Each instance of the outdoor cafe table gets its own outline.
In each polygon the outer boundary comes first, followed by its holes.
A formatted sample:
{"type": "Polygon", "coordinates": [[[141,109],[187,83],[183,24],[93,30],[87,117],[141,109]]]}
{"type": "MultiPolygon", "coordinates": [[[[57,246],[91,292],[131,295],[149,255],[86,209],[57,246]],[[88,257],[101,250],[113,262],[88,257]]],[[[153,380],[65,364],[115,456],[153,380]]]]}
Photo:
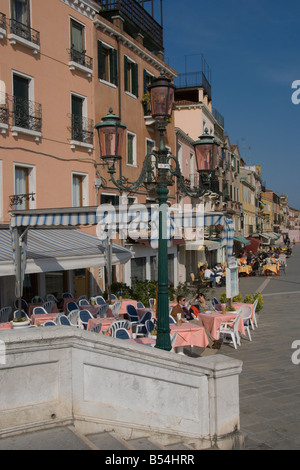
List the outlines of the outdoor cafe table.
{"type": "Polygon", "coordinates": [[[209,343],[206,333],[204,328],[192,323],[184,322],[180,325],[176,324],[170,324],[171,336],[177,331],[177,336],[175,342],[174,347],[197,346],[203,348],[207,347],[209,343]]]}
{"type": "Polygon", "coordinates": [[[240,266],[238,269],[239,274],[242,273],[246,273],[248,278],[249,275],[252,271],[252,267],[249,265],[245,265],[247,266],[240,266]]]}
{"type": "Polygon", "coordinates": [[[100,332],[106,332],[111,324],[115,320],[114,317],[110,317],[108,318],[98,318],[90,319],[88,320],[87,331],[90,331],[92,327],[100,323],[102,324],[102,327],[100,332]]]}
{"type": "Polygon", "coordinates": [[[264,265],[263,268],[263,273],[266,277],[267,271],[275,272],[276,277],[279,271],[279,265],[277,262],[276,264],[268,265],[264,265]]]}
{"type": "Polygon", "coordinates": [[[11,323],[12,322],[2,322],[4,323],[0,323],[0,331],[2,330],[6,330],[13,329],[13,327],[11,323]]]}
{"type": "Polygon", "coordinates": [[[47,321],[54,321],[58,314],[56,311],[55,313],[45,314],[32,314],[31,319],[31,324],[34,325],[40,325],[46,322],[47,321]]]}
{"type": "Polygon", "coordinates": [[[95,306],[89,305],[81,305],[83,306],[79,306],[80,311],[81,310],[85,310],[89,311],[92,315],[96,315],[98,312],[100,306],[99,305],[95,306]]]}
{"type": "MultiPolygon", "coordinates": [[[[236,316],[236,313],[229,313],[223,314],[220,312],[207,312],[205,313],[199,313],[198,318],[202,323],[204,327],[208,330],[214,339],[218,339],[218,332],[221,323],[227,321],[234,320],[236,316]]],[[[245,335],[245,331],[243,319],[241,318],[239,322],[238,329],[241,334],[245,335]]]]}
{"type": "MultiPolygon", "coordinates": [[[[32,316],[33,310],[34,308],[39,306],[43,306],[44,303],[29,303],[28,305],[27,314],[30,318],[32,316]]],[[[58,314],[58,310],[57,305],[55,302],[52,308],[51,313],[55,313],[58,314]]]]}

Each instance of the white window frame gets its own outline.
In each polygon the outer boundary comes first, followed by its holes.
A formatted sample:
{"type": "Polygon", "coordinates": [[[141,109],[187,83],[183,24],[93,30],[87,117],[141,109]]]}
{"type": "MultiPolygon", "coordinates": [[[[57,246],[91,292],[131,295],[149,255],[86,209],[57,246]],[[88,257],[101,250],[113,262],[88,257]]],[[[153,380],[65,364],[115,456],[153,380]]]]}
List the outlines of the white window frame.
{"type": "Polygon", "coordinates": [[[77,172],[73,171],[71,174],[71,182],[72,202],[72,207],[84,207],[89,205],[88,190],[88,175],[87,173],[77,172]],[[80,206],[76,206],[74,205],[74,201],[73,186],[74,176],[78,177],[78,176],[82,178],[82,205],[80,206]]]}
{"type": "MultiPolygon", "coordinates": [[[[13,91],[14,85],[13,86],[14,80],[14,76],[18,76],[28,80],[29,84],[28,90],[29,90],[28,98],[29,100],[34,102],[34,79],[33,77],[26,74],[20,72],[16,70],[12,70],[11,81],[11,88],[13,91]]],[[[39,141],[42,135],[42,133],[28,129],[26,129],[16,126],[12,126],[11,128],[12,136],[17,137],[19,133],[24,134],[31,135],[35,137],[35,141],[39,141]]]]}
{"type": "MultiPolygon", "coordinates": [[[[85,73],[88,78],[91,78],[93,74],[91,69],[83,65],[78,63],[75,61],[70,60],[68,64],[71,71],[78,69],[85,73]]],[[[86,48],[86,25],[80,21],[76,18],[75,18],[71,16],[69,18],[69,32],[70,50],[72,46],[71,42],[72,34],[72,21],[79,24],[79,25],[83,27],[84,45],[86,48]]]]}
{"type": "MultiPolygon", "coordinates": [[[[130,87],[131,91],[125,90],[125,93],[129,96],[135,99],[137,99],[137,97],[136,95],[132,93],[132,85],[133,81],[132,76],[132,68],[130,72],[131,78],[131,85],[130,87]]],[[[126,54],[127,62],[130,62],[132,64],[138,64],[135,61],[128,56],[126,54]]],[[[138,81],[138,77],[137,75],[137,79],[138,81]]]]}
{"type": "MultiPolygon", "coordinates": [[[[102,79],[99,78],[99,82],[109,86],[113,88],[117,88],[117,85],[116,85],[110,81],[109,81],[102,79]]],[[[102,46],[107,49],[112,50],[114,50],[114,47],[105,42],[101,40],[102,46]]],[[[108,71],[110,75],[110,60],[109,58],[108,71]]],[[[109,77],[111,81],[112,78],[113,77],[109,77]]]]}
{"type": "Polygon", "coordinates": [[[36,168],[34,165],[30,165],[22,163],[14,162],[13,165],[13,176],[14,190],[14,194],[16,194],[16,182],[15,173],[16,167],[19,168],[29,169],[28,180],[28,190],[29,194],[34,193],[35,195],[34,200],[29,199],[29,209],[35,209],[36,207],[36,168]]]}
{"type": "MultiPolygon", "coordinates": [[[[15,34],[11,33],[9,35],[8,33],[8,38],[11,45],[16,45],[14,44],[19,43],[31,49],[32,49],[33,54],[38,54],[40,50],[40,46],[15,34]]],[[[28,2],[29,6],[30,24],[30,28],[32,28],[32,7],[31,0],[28,2]]],[[[9,13],[11,19],[12,17],[11,0],[10,2],[9,0],[9,13]]]]}
{"type": "Polygon", "coordinates": [[[136,167],[137,165],[137,138],[136,134],[130,131],[127,131],[126,138],[126,164],[127,166],[136,167]],[[132,154],[133,160],[132,164],[128,162],[128,136],[134,137],[133,138],[132,143],[133,149],[132,147],[133,156],[132,154]]]}
{"type": "MultiPolygon", "coordinates": [[[[82,99],[83,103],[82,110],[82,117],[88,119],[87,116],[87,97],[83,95],[79,94],[75,92],[71,92],[70,95],[70,111],[72,111],[72,96],[78,97],[78,98],[82,99]]],[[[77,147],[75,146],[87,148],[89,153],[91,153],[93,149],[93,144],[86,143],[70,139],[70,146],[73,151],[77,147]]]]}

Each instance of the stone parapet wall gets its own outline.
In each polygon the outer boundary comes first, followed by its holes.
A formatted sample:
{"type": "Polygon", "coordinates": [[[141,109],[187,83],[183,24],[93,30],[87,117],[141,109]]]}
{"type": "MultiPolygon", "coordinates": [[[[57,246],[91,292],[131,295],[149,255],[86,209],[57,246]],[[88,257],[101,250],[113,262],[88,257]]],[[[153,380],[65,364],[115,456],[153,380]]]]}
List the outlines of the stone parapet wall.
{"type": "Polygon", "coordinates": [[[50,426],[73,423],[80,432],[87,433],[115,430],[126,439],[151,434],[166,442],[172,442],[176,436],[184,439],[196,448],[209,448],[216,445],[222,448],[230,448],[243,440],[239,430],[239,393],[238,378],[241,371],[241,362],[222,355],[217,355],[195,359],[77,329],[66,327],[42,327],[18,330],[2,331],[0,339],[5,346],[5,360],[0,362],[0,438],[12,434],[46,428],[50,426]]]}

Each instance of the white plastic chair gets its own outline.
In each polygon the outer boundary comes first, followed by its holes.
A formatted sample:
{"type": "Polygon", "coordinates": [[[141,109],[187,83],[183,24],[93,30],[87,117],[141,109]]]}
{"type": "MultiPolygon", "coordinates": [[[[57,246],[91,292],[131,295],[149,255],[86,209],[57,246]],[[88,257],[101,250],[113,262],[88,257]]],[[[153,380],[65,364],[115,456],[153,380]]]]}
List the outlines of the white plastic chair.
{"type": "Polygon", "coordinates": [[[172,348],[171,351],[174,352],[175,352],[174,349],[175,342],[177,337],[177,332],[175,332],[171,337],[171,344],[172,348]]]}
{"type": "Polygon", "coordinates": [[[72,310],[67,316],[71,324],[71,326],[78,327],[79,327],[79,325],[78,323],[80,310],[79,309],[77,310],[72,310]]]}
{"type": "Polygon", "coordinates": [[[251,335],[250,332],[250,322],[252,314],[252,306],[250,305],[244,305],[241,307],[242,313],[241,315],[244,323],[244,325],[245,329],[248,335],[249,340],[252,341],[251,335]]]}
{"type": "Polygon", "coordinates": [[[115,319],[119,318],[119,314],[122,304],[122,302],[120,301],[116,301],[118,302],[115,302],[111,308],[112,314],[113,315],[115,319]]]}
{"type": "Polygon", "coordinates": [[[239,309],[236,316],[237,317],[232,320],[220,323],[219,335],[219,339],[222,335],[222,337],[230,336],[234,345],[234,348],[237,349],[237,345],[241,346],[240,345],[240,335],[238,330],[238,326],[242,312],[242,311],[243,310],[239,309]]]}
{"type": "Polygon", "coordinates": [[[250,322],[252,329],[253,331],[254,329],[254,323],[257,329],[258,326],[256,314],[256,310],[258,302],[258,300],[257,298],[253,304],[253,320],[251,317],[250,322]]]}
{"type": "Polygon", "coordinates": [[[8,322],[9,317],[12,312],[12,307],[10,306],[6,307],[2,307],[4,308],[0,309],[0,323],[4,323],[8,322]]]}
{"type": "Polygon", "coordinates": [[[51,313],[53,306],[54,308],[55,302],[53,301],[46,301],[45,303],[44,301],[43,308],[48,312],[46,313],[51,313]]]}

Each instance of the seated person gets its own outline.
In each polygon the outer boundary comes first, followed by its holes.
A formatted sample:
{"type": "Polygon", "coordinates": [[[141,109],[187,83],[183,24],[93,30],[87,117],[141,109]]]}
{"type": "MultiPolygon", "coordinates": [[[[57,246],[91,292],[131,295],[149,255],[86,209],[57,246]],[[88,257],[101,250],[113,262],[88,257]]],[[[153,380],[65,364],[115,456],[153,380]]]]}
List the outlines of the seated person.
{"type": "Polygon", "coordinates": [[[206,312],[207,311],[215,311],[215,309],[211,301],[206,300],[205,296],[203,293],[199,293],[198,297],[199,305],[199,312],[202,313],[206,312]]]}
{"type": "MultiPolygon", "coordinates": [[[[182,295],[177,295],[177,305],[174,306],[171,312],[171,315],[174,319],[176,323],[178,321],[177,316],[179,313],[181,316],[181,322],[190,322],[198,325],[204,327],[203,323],[199,320],[195,318],[195,317],[189,310],[188,306],[192,303],[199,297],[197,293],[190,302],[186,303],[186,298],[182,295]]],[[[223,340],[215,340],[207,329],[204,330],[207,336],[209,343],[207,347],[213,349],[220,349],[223,340]]],[[[198,294],[203,295],[204,294],[198,294]]]]}
{"type": "Polygon", "coordinates": [[[204,280],[209,280],[210,282],[210,286],[214,288],[216,287],[216,276],[214,272],[212,271],[210,267],[207,267],[204,272],[204,280]]]}
{"type": "Polygon", "coordinates": [[[217,263],[217,264],[214,269],[214,271],[216,278],[216,284],[219,286],[225,285],[224,272],[221,263],[217,263]]]}

